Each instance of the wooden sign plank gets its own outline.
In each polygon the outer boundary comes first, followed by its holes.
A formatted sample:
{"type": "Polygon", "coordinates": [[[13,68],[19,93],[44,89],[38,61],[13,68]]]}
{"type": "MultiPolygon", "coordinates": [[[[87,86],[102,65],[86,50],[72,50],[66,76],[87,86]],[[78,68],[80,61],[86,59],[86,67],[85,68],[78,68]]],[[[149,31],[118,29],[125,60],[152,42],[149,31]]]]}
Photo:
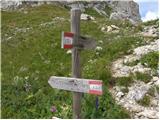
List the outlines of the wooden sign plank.
{"type": "Polygon", "coordinates": [[[79,43],[81,47],[82,46],[83,49],[95,49],[96,47],[96,41],[94,39],[87,37],[80,36],[79,38],[78,45],[79,43]]]}
{"type": "Polygon", "coordinates": [[[71,32],[62,32],[61,47],[61,48],[68,49],[72,49],[74,47],[78,47],[82,49],[95,49],[96,47],[96,41],[93,39],[89,37],[79,36],[71,32]],[[78,38],[78,40],[76,44],[73,44],[73,42],[75,38],[78,38]]]}
{"type": "Polygon", "coordinates": [[[102,95],[102,82],[101,80],[97,80],[83,79],[75,78],[63,77],[59,77],[54,76],[50,77],[50,78],[48,82],[51,86],[53,88],[55,88],[65,90],[77,92],[89,93],[90,94],[102,95]]]}

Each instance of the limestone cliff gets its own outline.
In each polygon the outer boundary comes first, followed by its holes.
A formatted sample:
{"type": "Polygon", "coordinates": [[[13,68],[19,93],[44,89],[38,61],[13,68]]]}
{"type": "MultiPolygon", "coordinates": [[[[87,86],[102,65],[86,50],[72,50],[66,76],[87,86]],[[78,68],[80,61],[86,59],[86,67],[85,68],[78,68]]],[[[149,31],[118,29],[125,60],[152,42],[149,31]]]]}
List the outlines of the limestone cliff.
{"type": "Polygon", "coordinates": [[[142,21],[141,20],[141,19],[139,11],[139,7],[137,3],[132,0],[126,1],[113,1],[109,0],[103,1],[93,1],[89,2],[83,1],[74,2],[70,1],[47,1],[27,1],[7,1],[3,0],[2,2],[1,0],[1,8],[6,10],[11,9],[13,9],[11,10],[24,6],[22,5],[26,5],[37,6],[43,4],[51,4],[62,5],[62,6],[71,8],[74,7],[78,7],[82,9],[82,11],[85,11],[86,8],[92,8],[98,12],[100,14],[110,18],[110,19],[114,19],[127,20],[131,21],[131,23],[135,24],[142,21]]]}

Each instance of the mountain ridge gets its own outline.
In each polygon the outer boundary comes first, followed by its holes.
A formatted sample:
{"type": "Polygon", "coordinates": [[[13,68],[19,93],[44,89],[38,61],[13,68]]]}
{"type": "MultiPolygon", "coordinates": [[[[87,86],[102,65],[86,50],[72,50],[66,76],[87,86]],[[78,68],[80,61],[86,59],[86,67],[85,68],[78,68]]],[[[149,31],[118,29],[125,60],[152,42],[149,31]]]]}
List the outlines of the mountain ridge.
{"type": "Polygon", "coordinates": [[[37,6],[44,4],[56,4],[60,5],[64,7],[70,7],[68,8],[78,7],[83,11],[88,8],[92,8],[101,15],[103,15],[112,19],[129,20],[132,24],[136,24],[142,21],[141,20],[141,19],[139,11],[139,7],[137,3],[131,0],[132,1],[110,1],[112,0],[104,1],[89,1],[91,2],[83,1],[74,1],[76,2],[70,1],[47,1],[49,2],[41,1],[5,1],[5,0],[1,2],[2,11],[3,10],[11,10],[20,8],[24,6],[24,5],[37,6]]]}

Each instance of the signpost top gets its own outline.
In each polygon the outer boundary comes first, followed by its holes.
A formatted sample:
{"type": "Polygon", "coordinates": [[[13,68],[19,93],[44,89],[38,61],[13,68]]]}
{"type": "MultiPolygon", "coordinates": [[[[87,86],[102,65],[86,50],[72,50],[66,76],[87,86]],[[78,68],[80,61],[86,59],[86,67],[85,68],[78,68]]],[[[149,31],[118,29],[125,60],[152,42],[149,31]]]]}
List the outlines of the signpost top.
{"type": "Polygon", "coordinates": [[[76,11],[76,10],[81,12],[81,9],[76,7],[75,7],[70,10],[72,11],[76,11]]]}

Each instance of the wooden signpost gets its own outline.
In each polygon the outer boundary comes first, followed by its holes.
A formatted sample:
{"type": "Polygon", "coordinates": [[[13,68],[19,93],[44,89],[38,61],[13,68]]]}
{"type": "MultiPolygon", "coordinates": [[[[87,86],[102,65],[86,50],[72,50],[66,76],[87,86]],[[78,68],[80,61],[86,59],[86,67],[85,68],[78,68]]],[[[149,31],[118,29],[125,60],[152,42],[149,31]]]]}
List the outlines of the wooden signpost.
{"type": "Polygon", "coordinates": [[[72,91],[73,93],[73,118],[76,119],[80,118],[81,106],[81,101],[82,93],[87,93],[91,94],[102,95],[102,82],[101,80],[97,80],[83,79],[82,80],[81,75],[80,56],[79,51],[83,49],[93,49],[96,47],[96,43],[93,39],[88,37],[84,37],[80,35],[80,18],[81,12],[79,8],[74,8],[72,9],[71,10],[71,32],[62,32],[61,47],[61,48],[68,49],[72,49],[72,78],[66,77],[61,77],[51,76],[48,82],[51,86],[51,87],[64,90],[72,91]]]}

